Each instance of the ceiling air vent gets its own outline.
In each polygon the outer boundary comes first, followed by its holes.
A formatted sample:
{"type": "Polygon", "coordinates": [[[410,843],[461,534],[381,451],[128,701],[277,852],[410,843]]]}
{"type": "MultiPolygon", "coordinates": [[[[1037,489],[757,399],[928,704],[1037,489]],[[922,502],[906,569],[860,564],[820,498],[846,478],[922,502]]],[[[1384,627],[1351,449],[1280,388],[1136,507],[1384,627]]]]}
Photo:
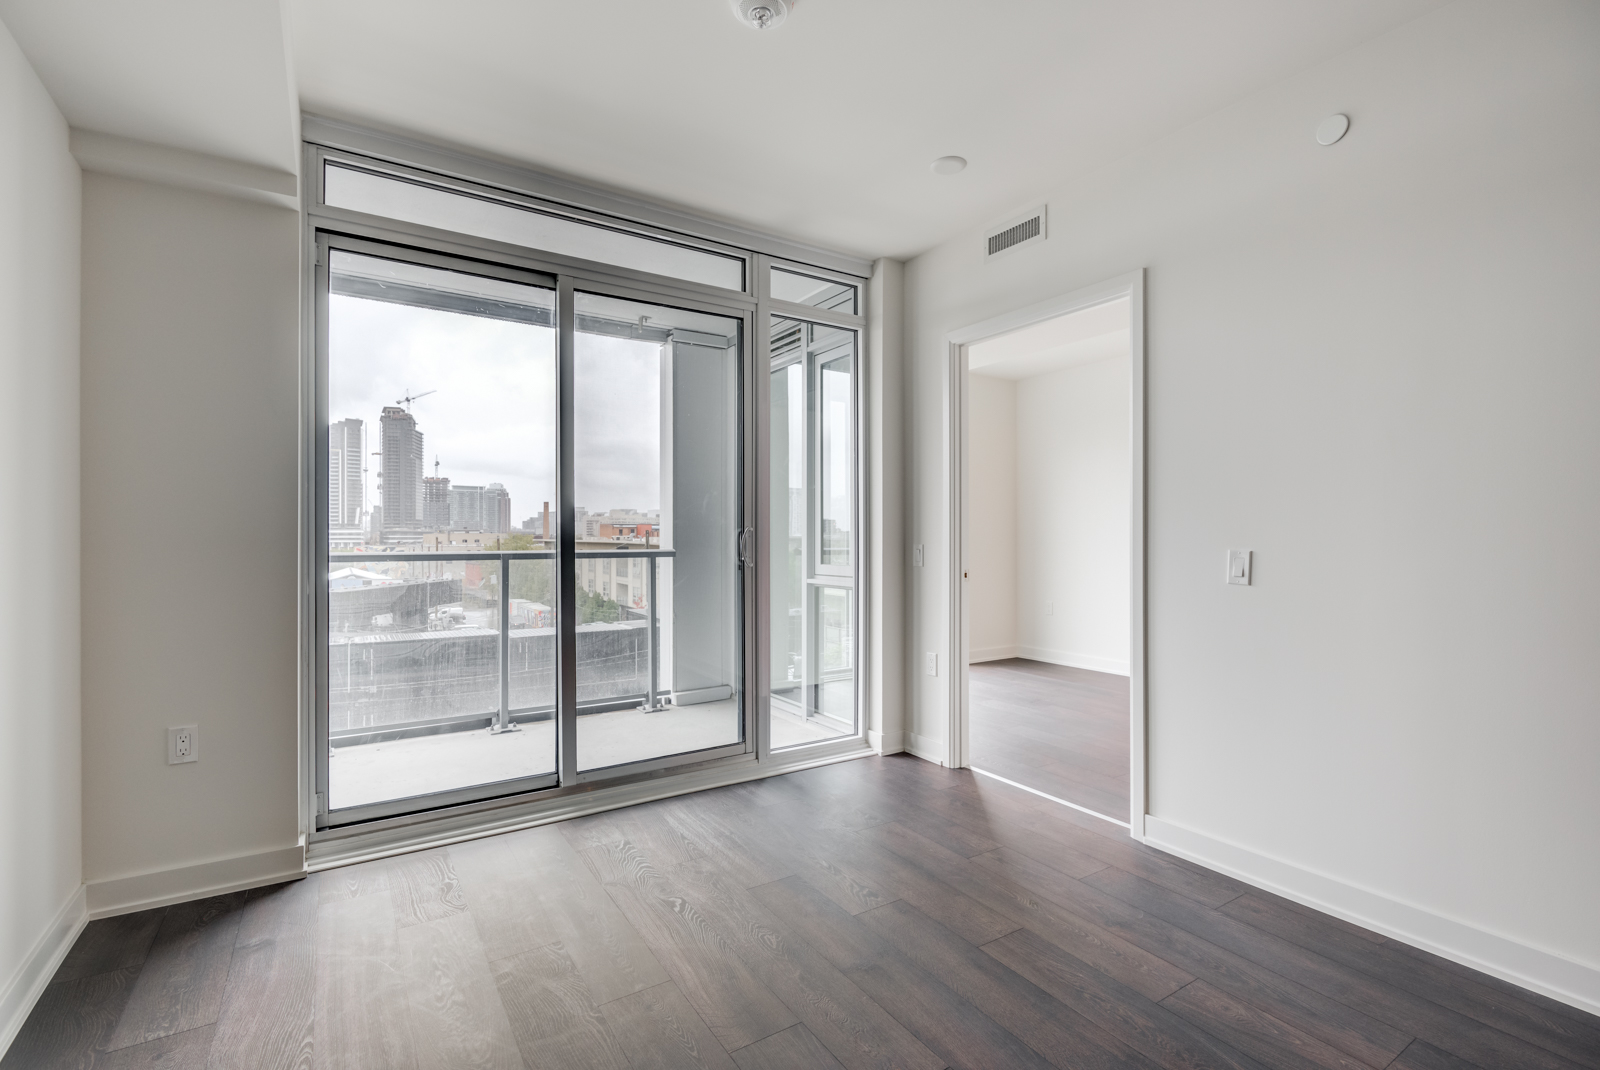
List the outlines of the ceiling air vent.
{"type": "Polygon", "coordinates": [[[1047,235],[1046,220],[1046,206],[1040,206],[1010,219],[985,234],[985,259],[989,260],[1028,245],[1044,241],[1047,235]]]}

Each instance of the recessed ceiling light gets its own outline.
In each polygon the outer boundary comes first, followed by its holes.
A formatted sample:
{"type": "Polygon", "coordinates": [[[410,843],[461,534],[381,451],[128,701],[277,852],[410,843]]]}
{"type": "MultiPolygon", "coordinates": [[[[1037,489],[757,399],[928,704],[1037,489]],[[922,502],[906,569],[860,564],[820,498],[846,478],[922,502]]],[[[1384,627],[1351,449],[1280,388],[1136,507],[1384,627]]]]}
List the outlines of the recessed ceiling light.
{"type": "Polygon", "coordinates": [[[965,169],[967,162],[963,157],[951,155],[938,158],[931,163],[931,170],[938,175],[953,175],[965,169]]]}
{"type": "Polygon", "coordinates": [[[753,29],[762,30],[774,28],[786,19],[796,0],[731,0],[735,12],[742,22],[753,29]]]}

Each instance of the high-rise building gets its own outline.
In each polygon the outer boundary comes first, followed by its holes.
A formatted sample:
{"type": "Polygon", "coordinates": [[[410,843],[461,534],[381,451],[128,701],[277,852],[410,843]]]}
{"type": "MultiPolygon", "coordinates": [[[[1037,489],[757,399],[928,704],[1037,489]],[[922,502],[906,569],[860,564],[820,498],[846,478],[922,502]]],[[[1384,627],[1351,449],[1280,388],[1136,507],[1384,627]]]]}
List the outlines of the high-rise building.
{"type": "Polygon", "coordinates": [[[382,409],[380,421],[381,450],[380,499],[383,512],[383,532],[418,532],[422,526],[424,463],[424,434],[418,430],[413,416],[402,407],[387,406],[382,409]]]}
{"type": "Polygon", "coordinates": [[[510,496],[503,484],[493,483],[487,486],[473,485],[458,485],[449,487],[449,527],[458,530],[509,533],[512,527],[510,496]]]}
{"type": "Polygon", "coordinates": [[[364,498],[364,472],[365,458],[364,421],[357,418],[348,418],[331,424],[329,428],[329,525],[334,528],[355,528],[361,525],[366,504],[364,498]]]}
{"type": "Polygon", "coordinates": [[[496,533],[509,533],[512,527],[511,514],[511,500],[508,490],[500,483],[491,483],[484,491],[482,513],[484,531],[496,533]]]}
{"type": "Polygon", "coordinates": [[[483,497],[485,488],[480,485],[458,485],[449,488],[449,526],[453,529],[475,531],[485,530],[483,523],[483,497]]]}
{"type": "Polygon", "coordinates": [[[423,526],[426,530],[435,531],[449,528],[451,524],[451,480],[447,477],[424,477],[423,482],[423,495],[422,518],[423,526]]]}

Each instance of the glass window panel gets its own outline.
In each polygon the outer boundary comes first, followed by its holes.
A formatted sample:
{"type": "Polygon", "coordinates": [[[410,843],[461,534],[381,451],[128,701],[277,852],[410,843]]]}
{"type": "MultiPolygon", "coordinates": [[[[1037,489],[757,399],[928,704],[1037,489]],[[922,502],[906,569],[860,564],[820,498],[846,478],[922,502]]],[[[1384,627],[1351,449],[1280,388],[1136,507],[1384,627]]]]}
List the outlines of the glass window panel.
{"type": "MultiPolygon", "coordinates": [[[[782,697],[786,709],[798,710],[804,706],[803,686],[805,677],[804,600],[806,585],[805,553],[806,519],[805,380],[803,360],[772,371],[770,397],[770,495],[769,552],[771,583],[771,678],[774,695],[782,697]]],[[[774,746],[786,745],[774,734],[774,746]]],[[[785,737],[785,743],[802,741],[785,737]]]]}
{"type": "Polygon", "coordinates": [[[509,708],[520,719],[548,720],[555,706],[557,632],[555,606],[559,605],[555,561],[550,559],[511,560],[508,644],[509,708]]]}
{"type": "Polygon", "coordinates": [[[819,669],[815,700],[815,718],[823,725],[834,729],[835,734],[847,734],[855,730],[855,651],[853,591],[846,588],[819,585],[816,589],[817,604],[817,642],[819,669]]]}
{"type": "Polygon", "coordinates": [[[574,460],[578,552],[597,555],[579,561],[577,641],[578,667],[577,767],[585,771],[743,742],[740,589],[737,553],[740,322],[729,318],[581,293],[575,297],[574,460]]]}
{"type": "Polygon", "coordinates": [[[331,164],[325,166],[324,201],[329,205],[555,253],[737,291],[744,290],[744,263],[742,259],[456,192],[331,164]]]}
{"type": "Polygon", "coordinates": [[[775,267],[771,271],[771,297],[775,299],[852,314],[857,314],[857,289],[855,285],[810,276],[775,267]]]}
{"type": "Polygon", "coordinates": [[[770,325],[772,359],[769,413],[771,612],[772,747],[779,749],[856,733],[855,645],[852,538],[853,522],[854,397],[852,388],[855,333],[776,317],[770,325]]]}
{"type": "Polygon", "coordinates": [[[500,552],[546,550],[534,518],[516,519],[554,499],[556,414],[554,292],[548,289],[335,250],[331,256],[328,307],[328,539],[328,620],[329,806],[333,810],[554,772],[553,689],[554,601],[547,598],[549,563],[536,560],[511,563],[511,601],[502,609],[500,552]],[[502,714],[501,657],[505,649],[511,705],[524,709],[522,730],[498,735],[486,731],[502,714]],[[407,560],[421,554],[448,554],[447,560],[407,560]]]}
{"type": "Polygon", "coordinates": [[[846,353],[821,364],[819,373],[820,439],[819,478],[820,533],[819,562],[822,567],[829,570],[850,568],[852,558],[853,500],[853,455],[852,355],[846,353]]]}

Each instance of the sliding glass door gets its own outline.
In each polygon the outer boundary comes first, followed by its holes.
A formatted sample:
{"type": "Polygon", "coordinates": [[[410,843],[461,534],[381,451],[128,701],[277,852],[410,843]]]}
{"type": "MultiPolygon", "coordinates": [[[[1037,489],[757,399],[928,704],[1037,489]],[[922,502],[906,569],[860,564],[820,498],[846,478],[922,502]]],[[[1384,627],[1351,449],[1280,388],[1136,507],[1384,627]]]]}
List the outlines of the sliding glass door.
{"type": "Polygon", "coordinates": [[[328,234],[318,234],[319,518],[318,825],[348,824],[747,753],[752,749],[745,680],[748,531],[744,463],[745,345],[750,313],[683,301],[646,300],[626,287],[328,234]]]}
{"type": "Polygon", "coordinates": [[[512,507],[554,499],[557,473],[557,349],[554,281],[481,274],[413,260],[330,247],[325,302],[327,439],[325,631],[325,799],[330,812],[359,812],[404,798],[471,796],[486,783],[517,791],[554,782],[556,770],[553,546],[512,531],[512,507]]]}
{"type": "Polygon", "coordinates": [[[739,438],[741,319],[578,291],[575,296],[574,510],[577,605],[577,768],[580,774],[691,753],[743,748],[741,622],[739,438]]]}

